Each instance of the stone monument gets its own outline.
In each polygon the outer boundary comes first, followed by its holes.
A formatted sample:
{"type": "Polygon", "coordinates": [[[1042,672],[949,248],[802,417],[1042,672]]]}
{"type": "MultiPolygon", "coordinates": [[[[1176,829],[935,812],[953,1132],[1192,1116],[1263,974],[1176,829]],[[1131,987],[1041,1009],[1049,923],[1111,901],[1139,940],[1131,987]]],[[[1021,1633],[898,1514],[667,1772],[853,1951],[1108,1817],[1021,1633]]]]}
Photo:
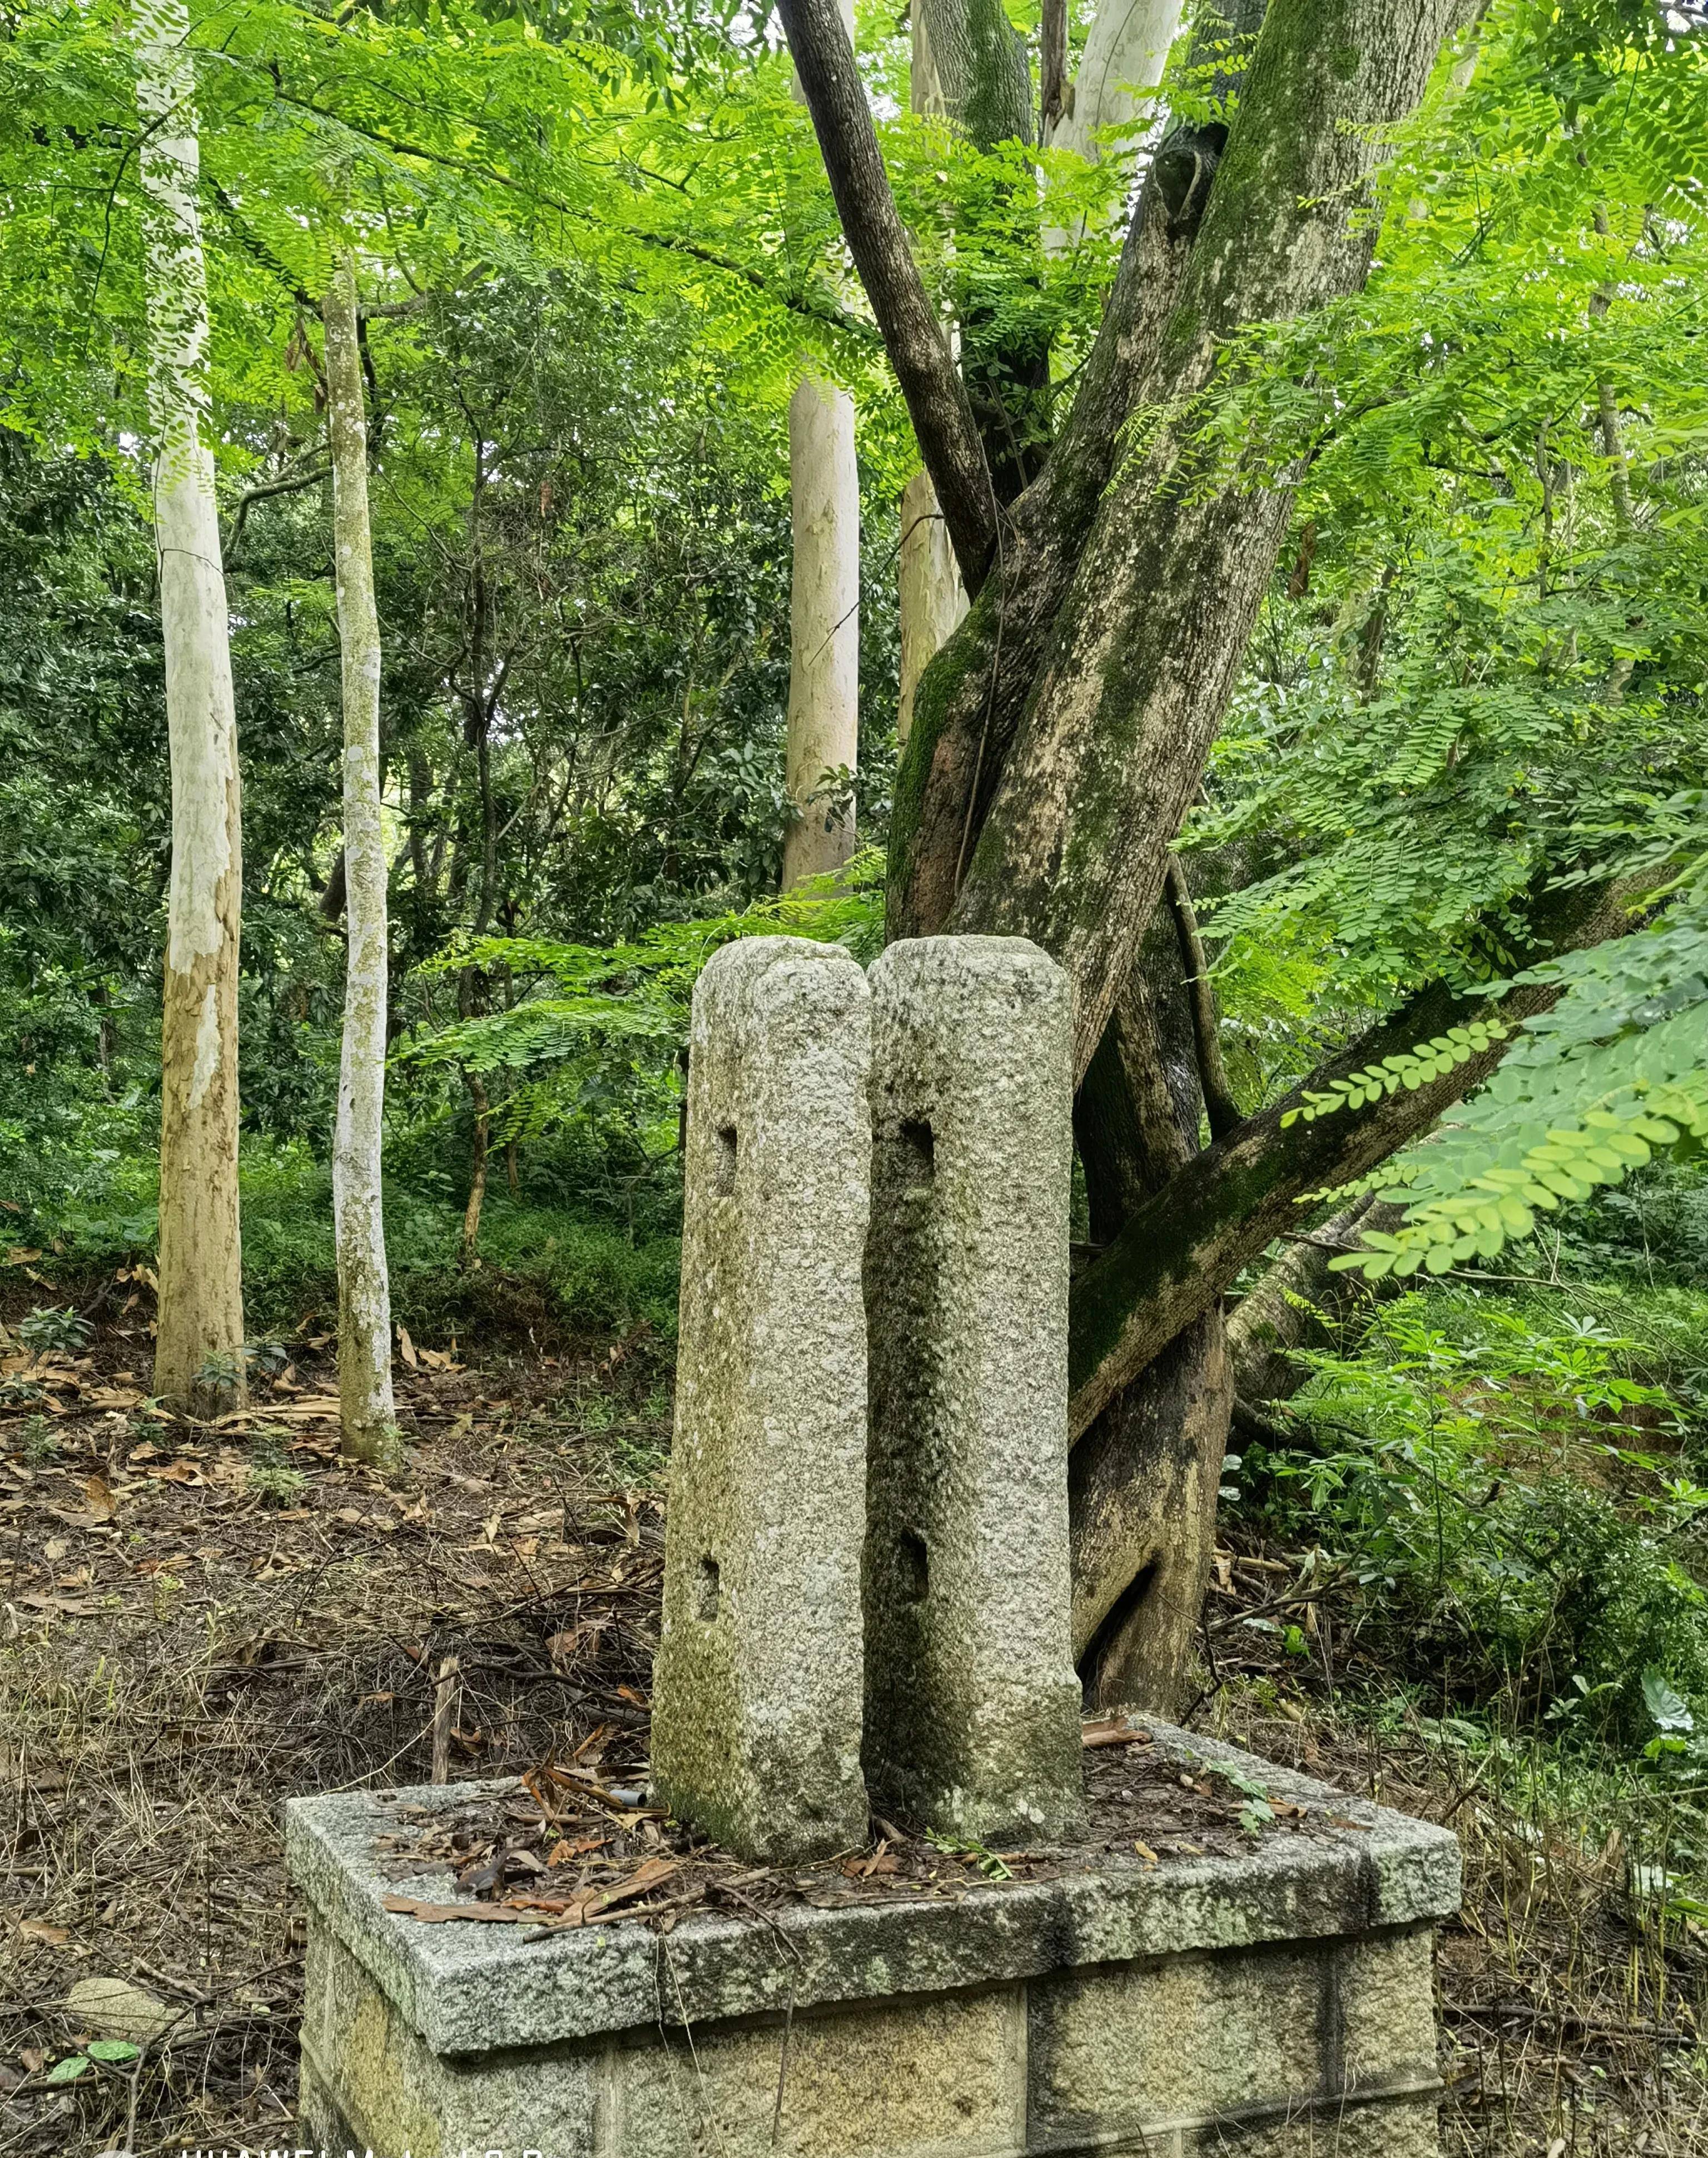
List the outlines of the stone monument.
{"type": "Polygon", "coordinates": [[[863,969],[840,946],[771,936],[725,945],[704,968],[693,1001],[677,1395],[661,1644],[654,1675],[653,1777],[672,1810],[744,1855],[777,1861],[823,1856],[863,1840],[868,1813],[860,1768],[862,1660],[859,1569],[865,1514],[866,1325],[859,1274],[869,1219],[870,998],[863,969]]]}
{"type": "MultiPolygon", "coordinates": [[[[926,939],[886,952],[869,976],[837,947],[770,937],[730,945],[705,968],[694,999],[678,1400],[652,1739],[655,1789],[677,1821],[649,1824],[653,1882],[693,1869],[702,1830],[733,1856],[735,1908],[551,1904],[551,1923],[467,1900],[452,1861],[399,1860],[399,1833],[467,1805],[514,1808],[515,1783],[314,1796],[287,1808],[287,1856],[309,1912],[300,2139],[313,2147],[449,2158],[476,2150],[555,2158],[1042,2158],[1135,2150],[1162,2158],[1438,2158],[1432,1930],[1458,1901],[1453,1836],[1152,1720],[1101,1726],[1082,1840],[1081,1742],[1068,1644],[1066,1386],[1070,1076],[1066,986],[1045,955],[1019,940],[926,939]],[[1218,1847],[1161,1835],[1124,1810],[1143,1765],[1168,1811],[1189,1789],[1222,1821],[1218,1847]],[[874,1797],[924,1830],[922,1869],[884,1889],[890,1825],[869,1826],[862,1744],[874,1797]]],[[[594,1790],[601,1824],[631,1801],[594,1790]]]]}
{"type": "Polygon", "coordinates": [[[872,968],[873,1208],[864,1267],[870,1380],[865,1567],[865,1761],[875,1800],[927,1826],[986,1842],[1069,1835],[1081,1815],[1080,1687],[1071,1662],[1067,1499],[1068,1211],[1072,1158],[1071,1004],[1066,977],[1044,953],[1023,938],[942,937],[892,944],[872,968]]]}

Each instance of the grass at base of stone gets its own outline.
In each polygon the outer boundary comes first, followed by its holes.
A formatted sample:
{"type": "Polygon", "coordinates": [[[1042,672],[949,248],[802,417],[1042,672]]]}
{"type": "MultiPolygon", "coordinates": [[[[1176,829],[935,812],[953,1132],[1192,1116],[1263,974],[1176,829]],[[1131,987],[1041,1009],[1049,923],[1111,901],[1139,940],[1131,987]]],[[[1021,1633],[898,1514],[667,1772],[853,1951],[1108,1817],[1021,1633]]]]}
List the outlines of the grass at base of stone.
{"type": "MultiPolygon", "coordinates": [[[[1231,1670],[1224,1655],[1220,1685],[1192,1719],[1195,1727],[1406,1813],[1451,1824],[1460,1837],[1466,1877],[1462,1915],[1437,1934],[1437,1985],[1442,2042],[1443,2158],[1705,2158],[1708,2145],[1708,1937],[1690,1916],[1633,1892],[1621,1793],[1614,1784],[1561,1773],[1559,1751],[1538,1742],[1468,1753],[1401,1702],[1314,1698],[1277,1674],[1231,1670]]],[[[1641,1833],[1654,1852],[1658,1825],[1647,1820],[1641,1833]]]]}

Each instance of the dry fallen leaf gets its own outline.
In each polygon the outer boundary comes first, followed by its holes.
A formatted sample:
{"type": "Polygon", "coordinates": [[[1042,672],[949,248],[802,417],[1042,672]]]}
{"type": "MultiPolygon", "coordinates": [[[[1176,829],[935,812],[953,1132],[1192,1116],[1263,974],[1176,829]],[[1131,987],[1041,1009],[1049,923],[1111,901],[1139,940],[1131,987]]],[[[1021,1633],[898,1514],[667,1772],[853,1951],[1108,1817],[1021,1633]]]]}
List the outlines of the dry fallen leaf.
{"type": "Polygon", "coordinates": [[[590,1837],[572,1841],[564,1838],[559,1838],[547,1855],[545,1864],[550,1868],[570,1862],[575,1858],[606,1846],[609,1840],[604,1837],[590,1837]]]}
{"type": "Polygon", "coordinates": [[[52,1947],[65,1947],[71,1938],[68,1929],[41,1918],[28,1918],[20,1922],[19,1932],[25,1938],[52,1947]]]}
{"type": "Polygon", "coordinates": [[[389,1912],[412,1917],[423,1923],[435,1923],[459,1921],[509,1923],[525,1923],[525,1913],[509,1906],[482,1903],[443,1904],[390,1894],[382,1898],[383,1908],[389,1912]]]}
{"type": "Polygon", "coordinates": [[[411,1338],[406,1328],[400,1323],[397,1327],[397,1331],[400,1351],[405,1363],[410,1370],[418,1368],[418,1357],[411,1338]]]}
{"type": "Polygon", "coordinates": [[[1124,1717],[1112,1717],[1082,1726],[1081,1741],[1083,1748],[1092,1748],[1151,1742],[1152,1732],[1144,1727],[1128,1725],[1124,1717]]]}
{"type": "Polygon", "coordinates": [[[98,1474],[91,1474],[80,1480],[91,1514],[98,1522],[111,1520],[116,1510],[116,1502],[110,1489],[104,1479],[98,1474]]]}

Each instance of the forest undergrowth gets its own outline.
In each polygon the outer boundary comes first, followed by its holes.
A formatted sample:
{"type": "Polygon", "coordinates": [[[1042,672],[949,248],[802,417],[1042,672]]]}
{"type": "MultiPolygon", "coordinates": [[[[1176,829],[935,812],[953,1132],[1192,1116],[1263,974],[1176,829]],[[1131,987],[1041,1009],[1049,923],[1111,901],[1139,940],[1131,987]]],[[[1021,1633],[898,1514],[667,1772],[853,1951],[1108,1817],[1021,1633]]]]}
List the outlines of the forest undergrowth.
{"type": "MultiPolygon", "coordinates": [[[[290,1794],[426,1780],[438,1740],[453,1779],[523,1770],[554,1752],[591,1759],[644,1732],[668,1488],[669,1340],[642,1319],[614,1339],[510,1330],[510,1346],[411,1339],[399,1382],[409,1466],[395,1484],[338,1459],[329,1340],[315,1318],[259,1371],[253,1409],[220,1427],[171,1420],[145,1398],[147,1283],[115,1283],[90,1338],[15,1298],[0,1380],[0,1785],[10,1794],[0,1851],[0,2154],[25,2158],[111,2147],[149,2154],[286,2140],[292,2124],[303,1926],[283,1877],[279,1804],[290,1794]],[[94,2060],[73,1989],[93,1978],[137,1988],[153,2027],[134,2058],[94,2060]]],[[[1303,1463],[1339,1423],[1339,1484],[1313,1509],[1309,1482],[1248,1455],[1222,1526],[1193,1723],[1457,1830],[1466,1854],[1465,1910],[1439,1943],[1445,2149],[1452,2158],[1677,2158],[1708,2150],[1708,2079],[1701,2042],[1708,1914],[1690,1709],[1651,1683],[1634,1713],[1599,1679],[1561,1686],[1569,1712],[1550,1716],[1488,1675],[1509,1649],[1532,1671],[1525,1640],[1463,1646],[1457,1694],[1432,1663],[1449,1612],[1470,1631],[1467,1584],[1490,1553],[1465,1542],[1442,1558],[1440,1582],[1359,1558],[1353,1384],[1398,1385],[1392,1342],[1421,1323],[1404,1304],[1377,1316],[1387,1335],[1325,1356],[1288,1423],[1303,1463]],[[1396,1642],[1428,1608],[1438,1629],[1409,1660],[1396,1642]]],[[[1609,1330],[1590,1360],[1679,1471],[1690,1448],[1692,1298],[1639,1280],[1628,1299],[1662,1297],[1674,1333],[1635,1360],[1609,1330]]],[[[1613,1518],[1647,1536],[1654,1516],[1630,1501],[1649,1471],[1610,1458],[1595,1416],[1574,1442],[1613,1518]]],[[[1498,1296],[1449,1283],[1431,1293],[1436,1332],[1475,1340],[1462,1306],[1498,1296]]],[[[1529,1416],[1546,1417],[1545,1388],[1532,1376],[1529,1416]]],[[[1388,1464],[1391,1512],[1404,1464],[1388,1464]]],[[[1432,1472],[1414,1443],[1413,1481],[1432,1472]]]]}

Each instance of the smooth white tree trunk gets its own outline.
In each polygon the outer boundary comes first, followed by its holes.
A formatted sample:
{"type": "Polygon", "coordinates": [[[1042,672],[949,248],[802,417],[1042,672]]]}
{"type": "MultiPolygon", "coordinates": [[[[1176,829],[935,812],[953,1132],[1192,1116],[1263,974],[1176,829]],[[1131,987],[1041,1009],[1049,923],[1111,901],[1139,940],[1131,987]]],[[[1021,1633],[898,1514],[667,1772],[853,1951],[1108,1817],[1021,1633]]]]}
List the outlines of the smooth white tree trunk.
{"type": "MultiPolygon", "coordinates": [[[[1163,78],[1172,44],[1179,30],[1184,10],[1183,0],[1100,0],[1089,31],[1065,112],[1046,136],[1046,147],[1072,150],[1092,163],[1101,161],[1097,132],[1109,126],[1130,125],[1148,108],[1153,117],[1149,133],[1153,140],[1161,116],[1143,93],[1154,90],[1163,78]]],[[[1071,230],[1046,229],[1044,245],[1050,254],[1063,253],[1083,235],[1082,221],[1071,230]]],[[[1117,209],[1117,224],[1125,222],[1117,209]]]]}
{"type": "Polygon", "coordinates": [[[916,688],[924,669],[967,612],[968,601],[930,476],[922,470],[909,481],[902,494],[900,557],[900,695],[897,720],[897,748],[904,747],[911,729],[916,688]]]}
{"type": "Polygon", "coordinates": [[[1153,90],[1161,81],[1172,43],[1180,28],[1184,0],[1101,0],[1088,33],[1067,109],[1050,137],[1050,146],[1071,149],[1093,163],[1097,160],[1097,130],[1132,121],[1141,111],[1141,92],[1153,90]]]}
{"type": "Polygon", "coordinates": [[[790,689],[785,783],[796,813],[785,838],[782,885],[787,891],[808,878],[839,870],[853,851],[855,836],[852,804],[833,809],[827,774],[856,768],[858,754],[859,506],[853,400],[848,392],[808,374],[798,385],[789,406],[792,552],[790,689]]]}
{"type": "Polygon", "coordinates": [[[392,1391],[389,1281],[384,1228],[381,1161],[388,994],[387,861],[382,829],[379,722],[381,648],[374,591],[367,478],[367,434],[353,274],[346,260],[337,266],[324,305],[328,406],[333,462],[333,524],[344,724],[343,772],[348,950],[339,1084],[333,1156],[333,1205],[339,1292],[338,1359],[343,1452],[384,1467],[395,1462],[400,1451],[392,1391]]]}
{"type": "MultiPolygon", "coordinates": [[[[784,782],[792,813],[784,839],[782,888],[786,893],[806,880],[839,870],[854,851],[856,834],[852,802],[836,810],[827,774],[857,770],[859,708],[859,502],[852,395],[817,377],[808,364],[789,405],[792,559],[790,681],[784,782]]],[[[852,0],[843,0],[843,18],[852,39],[854,30],[852,0]]]]}
{"type": "Polygon", "coordinates": [[[199,152],[185,0],[139,0],[134,19],[141,67],[138,81],[151,418],[156,440],[152,498],[161,601],[172,789],[173,844],[163,996],[158,1316],[155,1391],[196,1414],[230,1409],[245,1397],[238,1161],[237,1000],[241,893],[240,795],[227,612],[212,456],[206,440],[208,299],[198,205],[199,152]]]}

